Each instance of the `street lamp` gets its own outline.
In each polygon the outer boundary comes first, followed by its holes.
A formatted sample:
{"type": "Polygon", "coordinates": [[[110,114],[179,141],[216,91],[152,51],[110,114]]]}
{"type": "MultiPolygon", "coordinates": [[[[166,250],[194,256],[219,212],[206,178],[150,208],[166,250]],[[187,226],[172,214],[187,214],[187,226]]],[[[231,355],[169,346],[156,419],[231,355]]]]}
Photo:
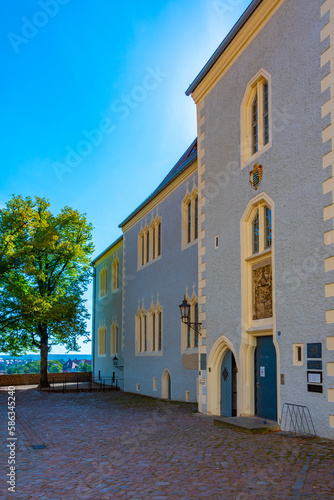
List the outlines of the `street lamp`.
{"type": "Polygon", "coordinates": [[[115,355],[113,359],[113,366],[118,367],[116,368],[122,369],[123,367],[124,366],[119,366],[118,363],[118,359],[116,355],[115,355]]]}
{"type": "Polygon", "coordinates": [[[190,322],[190,309],[191,307],[184,295],[184,298],[182,302],[179,306],[181,315],[181,321],[188,326],[201,335],[200,329],[201,331],[202,323],[200,322],[190,322]]]}

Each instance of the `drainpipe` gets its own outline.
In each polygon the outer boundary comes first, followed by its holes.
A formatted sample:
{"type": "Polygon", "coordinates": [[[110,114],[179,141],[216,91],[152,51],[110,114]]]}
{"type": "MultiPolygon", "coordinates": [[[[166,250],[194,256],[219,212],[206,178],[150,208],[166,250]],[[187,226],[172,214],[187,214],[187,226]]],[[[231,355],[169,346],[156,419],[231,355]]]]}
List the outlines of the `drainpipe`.
{"type": "Polygon", "coordinates": [[[96,295],[96,271],[93,263],[93,295],[92,316],[92,377],[94,377],[95,369],[95,315],[96,295]]]}

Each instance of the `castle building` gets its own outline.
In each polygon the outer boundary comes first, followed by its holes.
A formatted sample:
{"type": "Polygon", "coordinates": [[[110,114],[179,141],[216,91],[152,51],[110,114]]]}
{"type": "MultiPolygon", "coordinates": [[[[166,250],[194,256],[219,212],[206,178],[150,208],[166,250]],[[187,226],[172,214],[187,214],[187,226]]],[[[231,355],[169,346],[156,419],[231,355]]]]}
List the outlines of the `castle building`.
{"type": "Polygon", "coordinates": [[[256,416],[281,423],[287,405],[306,409],[312,418],[316,434],[334,439],[334,235],[333,172],[334,96],[334,0],[254,0],[186,91],[196,103],[198,138],[154,193],[121,224],[123,232],[122,348],[124,356],[124,388],[129,391],[181,400],[197,400],[201,413],[226,416],[256,416]],[[184,294],[191,303],[191,319],[202,323],[200,336],[181,324],[177,308],[184,294]]]}

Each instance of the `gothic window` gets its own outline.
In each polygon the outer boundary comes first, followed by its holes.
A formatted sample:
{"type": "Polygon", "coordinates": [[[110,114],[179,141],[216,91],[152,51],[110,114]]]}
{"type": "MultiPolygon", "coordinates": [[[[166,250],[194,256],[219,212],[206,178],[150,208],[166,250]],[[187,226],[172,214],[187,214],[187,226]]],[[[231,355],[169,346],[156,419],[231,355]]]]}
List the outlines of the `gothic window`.
{"type": "Polygon", "coordinates": [[[257,211],[252,223],[252,246],[253,254],[258,252],[259,250],[259,215],[258,211],[257,211]]]}
{"type": "Polygon", "coordinates": [[[143,266],[154,260],[161,255],[161,218],[157,215],[154,221],[153,217],[149,228],[145,223],[145,228],[140,230],[138,237],[138,268],[143,266]]]}
{"type": "Polygon", "coordinates": [[[113,290],[117,290],[119,287],[119,259],[117,258],[113,260],[112,267],[112,288],[113,290]]]}
{"type": "Polygon", "coordinates": [[[271,247],[272,235],[271,213],[271,211],[269,207],[267,205],[265,208],[265,247],[267,248],[271,247]]]}
{"type": "MultiPolygon", "coordinates": [[[[181,327],[182,333],[182,350],[187,349],[192,349],[197,348],[199,344],[198,331],[197,331],[186,324],[182,323],[181,327]]],[[[190,299],[186,296],[189,303],[191,305],[190,310],[190,323],[199,323],[199,314],[197,297],[193,294],[192,298],[190,299]]]]}
{"type": "Polygon", "coordinates": [[[103,324],[103,326],[100,326],[98,330],[98,354],[101,355],[105,355],[106,353],[106,328],[103,324]]]}
{"type": "Polygon", "coordinates": [[[107,268],[105,267],[99,271],[99,296],[100,298],[106,295],[107,293],[107,268]]]}
{"type": "Polygon", "coordinates": [[[197,190],[194,188],[191,194],[187,193],[183,201],[182,206],[182,245],[183,247],[194,241],[198,238],[198,197],[197,190]]]}
{"type": "Polygon", "coordinates": [[[155,307],[152,303],[151,308],[147,311],[143,308],[136,313],[136,352],[139,354],[143,354],[150,355],[162,350],[162,309],[158,301],[155,307]]]}
{"type": "Polygon", "coordinates": [[[117,323],[114,322],[111,327],[110,349],[110,354],[112,355],[118,353],[118,327],[117,323]]]}
{"type": "Polygon", "coordinates": [[[271,137],[272,130],[271,125],[271,77],[266,71],[261,70],[248,85],[241,105],[241,154],[242,166],[256,158],[265,148],[270,146],[272,138],[271,137]]]}

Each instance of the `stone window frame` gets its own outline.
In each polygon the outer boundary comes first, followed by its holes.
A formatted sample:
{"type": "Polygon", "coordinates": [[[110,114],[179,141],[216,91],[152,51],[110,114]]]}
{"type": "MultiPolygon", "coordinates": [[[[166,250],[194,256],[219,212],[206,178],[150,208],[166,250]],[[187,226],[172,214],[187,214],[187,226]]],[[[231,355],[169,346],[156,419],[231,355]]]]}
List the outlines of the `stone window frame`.
{"type": "Polygon", "coordinates": [[[118,290],[119,288],[119,259],[118,257],[114,257],[112,264],[112,290],[113,292],[118,290]]]}
{"type": "Polygon", "coordinates": [[[105,297],[107,294],[107,269],[106,264],[99,272],[99,298],[105,297]]]}
{"type": "Polygon", "coordinates": [[[182,202],[182,232],[181,243],[182,249],[187,248],[197,242],[198,238],[199,228],[199,204],[198,191],[195,185],[190,193],[188,189],[185,196],[182,202]]]}
{"type": "Polygon", "coordinates": [[[119,331],[118,325],[116,321],[114,321],[111,326],[110,337],[110,356],[114,356],[114,355],[118,354],[118,329],[119,331]]]}
{"type": "MultiPolygon", "coordinates": [[[[199,342],[199,334],[194,330],[187,325],[181,321],[181,352],[190,352],[194,353],[198,352],[199,342]]],[[[187,293],[185,295],[186,299],[191,306],[190,311],[190,322],[199,322],[199,308],[198,297],[194,292],[190,299],[187,293]],[[196,306],[197,308],[197,319],[196,316],[196,306]]]]}
{"type": "Polygon", "coordinates": [[[263,67],[252,79],[247,85],[242,101],[240,111],[240,120],[241,124],[240,133],[240,142],[241,168],[243,168],[256,160],[262,154],[272,146],[273,135],[272,118],[272,92],[271,75],[263,67]],[[252,139],[254,133],[253,104],[257,97],[257,117],[256,121],[257,133],[257,146],[254,150],[254,145],[252,139]],[[267,110],[264,109],[265,97],[265,85],[267,85],[267,110]],[[266,129],[269,136],[266,143],[265,135],[266,129]],[[268,122],[266,126],[266,119],[268,122]]]}
{"type": "Polygon", "coordinates": [[[274,299],[275,281],[274,258],[274,202],[265,193],[261,193],[250,200],[241,221],[241,253],[242,275],[242,314],[244,323],[246,330],[249,334],[259,334],[272,331],[275,314],[275,303],[274,299]],[[272,316],[265,318],[257,319],[253,319],[253,267],[270,260],[272,275],[272,316]],[[254,253],[252,246],[252,223],[257,211],[259,211],[259,252],[254,253]],[[269,207],[271,211],[271,246],[266,248],[265,245],[265,236],[264,215],[265,207],[269,207]]]}
{"type": "Polygon", "coordinates": [[[105,357],[106,355],[106,328],[104,324],[102,325],[100,325],[98,329],[98,357],[105,357]]]}
{"type": "Polygon", "coordinates": [[[162,240],[161,227],[161,218],[158,214],[154,219],[152,215],[151,221],[149,225],[145,221],[145,225],[141,227],[138,236],[138,260],[137,269],[140,270],[155,262],[161,258],[161,246],[162,240]]]}
{"type": "Polygon", "coordinates": [[[136,346],[135,351],[136,356],[161,356],[163,353],[163,309],[158,300],[158,298],[155,307],[152,300],[151,306],[148,311],[143,307],[137,309],[135,321],[135,342],[136,346]],[[144,349],[145,345],[145,318],[146,320],[146,349],[144,349]],[[153,334],[155,334],[155,338],[153,341],[153,334]]]}

